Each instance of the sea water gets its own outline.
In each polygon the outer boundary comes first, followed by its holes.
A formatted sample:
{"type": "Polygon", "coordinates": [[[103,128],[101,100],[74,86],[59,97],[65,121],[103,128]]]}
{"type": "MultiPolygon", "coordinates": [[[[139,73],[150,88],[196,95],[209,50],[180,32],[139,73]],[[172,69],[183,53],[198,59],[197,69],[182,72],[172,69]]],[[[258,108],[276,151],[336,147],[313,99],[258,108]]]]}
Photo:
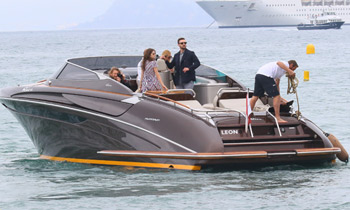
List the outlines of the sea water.
{"type": "MultiPolygon", "coordinates": [[[[153,170],[98,166],[42,160],[24,130],[16,120],[2,105],[0,111],[0,210],[17,209],[252,209],[350,209],[350,183],[349,179],[350,167],[339,160],[333,165],[303,167],[295,165],[268,167],[246,170],[198,172],[153,170]]],[[[155,48],[158,54],[168,48],[174,55],[178,50],[177,41],[178,37],[185,37],[188,43],[187,47],[195,52],[202,63],[219,69],[240,81],[251,90],[254,86],[254,75],[260,66],[271,61],[296,59],[300,67],[296,70],[299,80],[298,93],[301,113],[313,121],[324,130],[335,135],[350,153],[350,64],[350,26],[343,26],[341,30],[298,31],[294,28],[257,28],[247,29],[185,28],[111,30],[89,31],[6,32],[0,34],[0,88],[33,83],[47,78],[61,67],[66,59],[76,57],[119,55],[142,55],[144,48],[155,48]],[[316,54],[306,55],[306,44],[313,44],[316,50],[316,54]],[[303,81],[303,71],[310,71],[310,81],[303,81]]],[[[281,96],[289,100],[295,100],[295,95],[286,95],[287,79],[282,77],[281,86],[281,96]]]]}

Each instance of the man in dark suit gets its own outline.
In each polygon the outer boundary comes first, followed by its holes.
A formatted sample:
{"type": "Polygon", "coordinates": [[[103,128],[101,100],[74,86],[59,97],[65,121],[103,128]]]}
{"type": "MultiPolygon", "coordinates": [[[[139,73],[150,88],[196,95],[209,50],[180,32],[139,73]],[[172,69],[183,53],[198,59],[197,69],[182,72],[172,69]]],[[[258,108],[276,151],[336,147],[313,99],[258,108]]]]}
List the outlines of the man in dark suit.
{"type": "Polygon", "coordinates": [[[175,68],[173,80],[175,85],[177,89],[193,89],[194,83],[196,79],[195,73],[195,69],[200,66],[200,62],[194,52],[187,49],[186,45],[187,43],[185,39],[186,38],[179,38],[178,41],[178,45],[180,49],[180,51],[179,52],[175,54],[173,60],[169,63],[167,60],[166,63],[169,69],[175,68]]]}

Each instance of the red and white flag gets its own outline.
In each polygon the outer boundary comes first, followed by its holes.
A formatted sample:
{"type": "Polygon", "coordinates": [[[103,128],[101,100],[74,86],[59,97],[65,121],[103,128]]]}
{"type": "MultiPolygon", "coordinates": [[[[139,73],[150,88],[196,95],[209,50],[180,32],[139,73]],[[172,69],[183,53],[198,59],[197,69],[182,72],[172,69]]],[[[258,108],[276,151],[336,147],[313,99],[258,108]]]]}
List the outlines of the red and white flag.
{"type": "Polygon", "coordinates": [[[246,101],[246,114],[247,118],[246,116],[245,129],[246,134],[248,131],[248,127],[251,123],[251,121],[250,114],[252,113],[250,104],[249,93],[249,89],[247,90],[246,101]]]}

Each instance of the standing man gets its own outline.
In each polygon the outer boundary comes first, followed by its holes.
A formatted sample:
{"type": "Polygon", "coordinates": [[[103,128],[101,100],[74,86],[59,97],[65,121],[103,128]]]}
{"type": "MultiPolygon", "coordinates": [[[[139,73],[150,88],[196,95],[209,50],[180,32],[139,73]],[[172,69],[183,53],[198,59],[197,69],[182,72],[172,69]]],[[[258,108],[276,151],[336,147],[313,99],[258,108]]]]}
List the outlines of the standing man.
{"type": "Polygon", "coordinates": [[[174,82],[177,89],[193,89],[194,85],[194,81],[196,80],[195,71],[195,69],[199,67],[200,66],[200,62],[194,52],[187,49],[186,45],[187,43],[185,39],[186,38],[179,38],[178,41],[178,45],[180,49],[180,51],[179,52],[175,54],[173,60],[169,63],[167,60],[166,63],[169,69],[171,69],[175,66],[174,78],[174,82]]]}
{"type": "Polygon", "coordinates": [[[294,77],[295,75],[295,71],[298,66],[297,62],[295,60],[291,60],[287,62],[280,61],[268,63],[260,67],[255,77],[255,84],[253,97],[250,99],[250,104],[252,111],[259,97],[264,96],[264,91],[269,95],[267,96],[273,97],[273,105],[275,112],[275,116],[279,123],[287,122],[280,117],[280,108],[281,100],[279,84],[280,84],[280,78],[287,72],[289,76],[294,77]]]}

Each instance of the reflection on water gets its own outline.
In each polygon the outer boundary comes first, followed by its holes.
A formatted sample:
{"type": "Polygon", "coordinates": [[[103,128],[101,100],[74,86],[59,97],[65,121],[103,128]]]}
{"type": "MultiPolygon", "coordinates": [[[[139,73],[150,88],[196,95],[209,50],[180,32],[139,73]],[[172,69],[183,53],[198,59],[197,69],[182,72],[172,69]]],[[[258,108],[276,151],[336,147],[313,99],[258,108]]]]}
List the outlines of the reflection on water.
{"type": "MultiPolygon", "coordinates": [[[[3,195],[9,203],[17,203],[16,199],[10,196],[20,195],[24,196],[24,200],[36,206],[43,203],[60,204],[65,200],[80,205],[82,200],[91,204],[83,203],[85,207],[92,206],[102,209],[107,208],[107,203],[114,206],[113,201],[126,204],[130,202],[132,207],[136,209],[148,205],[156,207],[165,205],[186,207],[195,206],[193,202],[202,205],[208,205],[208,209],[216,207],[226,207],[231,204],[240,207],[260,208],[261,203],[270,207],[282,207],[287,205],[279,202],[274,202],[271,198],[284,200],[288,203],[293,202],[295,207],[301,208],[306,207],[300,200],[304,197],[320,196],[329,201],[334,199],[323,195],[324,191],[331,193],[337,192],[337,196],[344,196],[349,190],[349,181],[344,182],[339,175],[349,170],[347,165],[339,163],[333,165],[327,164],[322,166],[308,167],[297,165],[263,167],[264,168],[227,171],[215,171],[193,172],[185,171],[129,168],[123,167],[109,167],[93,165],[42,160],[33,157],[29,159],[20,159],[14,160],[2,166],[2,178],[7,184],[0,184],[2,188],[12,189],[10,194],[3,195]],[[97,206],[91,199],[103,204],[97,206]],[[213,201],[221,203],[214,206],[213,201]],[[302,203],[295,203],[294,199],[298,200],[302,203]],[[25,179],[18,179],[21,175],[25,179]],[[138,203],[137,199],[144,200],[138,203]]],[[[349,203],[338,200],[343,206],[348,207],[349,203]]],[[[168,206],[164,209],[173,209],[168,206]]],[[[326,206],[335,206],[327,204],[326,206]]]]}

